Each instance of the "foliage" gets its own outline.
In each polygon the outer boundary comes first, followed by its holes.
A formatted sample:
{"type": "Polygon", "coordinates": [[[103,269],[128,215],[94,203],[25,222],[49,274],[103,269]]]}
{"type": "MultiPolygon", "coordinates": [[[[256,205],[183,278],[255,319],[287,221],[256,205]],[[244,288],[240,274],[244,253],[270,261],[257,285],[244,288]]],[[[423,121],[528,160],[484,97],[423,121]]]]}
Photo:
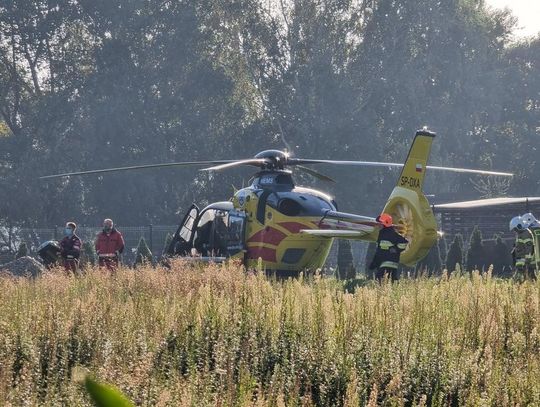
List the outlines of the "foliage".
{"type": "Polygon", "coordinates": [[[82,247],[80,259],[80,267],[87,267],[96,265],[98,257],[95,248],[94,243],[90,241],[84,241],[82,247]]]}
{"type": "Polygon", "coordinates": [[[446,268],[446,261],[448,249],[446,238],[442,236],[438,238],[437,245],[439,249],[439,252],[441,264],[441,268],[446,268]]]}
{"type": "Polygon", "coordinates": [[[28,250],[27,243],[24,241],[22,241],[19,245],[18,249],[15,256],[16,259],[27,256],[28,254],[28,250]]]}
{"type": "Polygon", "coordinates": [[[165,254],[167,251],[173,238],[173,236],[171,233],[167,233],[167,234],[164,241],[164,245],[162,250],[162,254],[165,254]]]}
{"type": "Polygon", "coordinates": [[[416,266],[417,272],[424,273],[428,275],[436,274],[440,274],[442,271],[441,256],[438,242],[433,246],[432,246],[425,258],[420,261],[416,266]]]}
{"type": "MultiPolygon", "coordinates": [[[[67,217],[89,224],[102,212],[124,224],[169,223],[194,200],[204,203],[230,193],[229,184],[241,184],[242,171],[208,174],[187,168],[43,181],[36,176],[73,170],[167,161],[245,157],[267,148],[286,148],[300,156],[343,159],[403,160],[412,131],[425,123],[443,135],[434,146],[431,162],[452,165],[521,169],[509,185],[497,180],[469,182],[461,176],[446,174],[426,180],[430,193],[452,193],[457,197],[479,187],[487,193],[540,194],[540,184],[533,175],[539,172],[537,127],[539,121],[540,39],[515,44],[509,41],[514,22],[508,12],[489,9],[478,0],[442,2],[436,0],[282,1],[233,0],[229,2],[145,2],[138,0],[100,2],[60,0],[1,0],[0,5],[0,159],[0,195],[11,197],[0,201],[0,225],[13,226],[61,225],[67,217]]],[[[329,191],[335,194],[342,210],[380,211],[397,173],[367,168],[362,176],[347,167],[332,170],[341,183],[329,191]],[[359,188],[344,188],[340,185],[355,185],[359,188]]]]}
{"type": "Polygon", "coordinates": [[[446,261],[446,266],[449,271],[453,271],[456,270],[456,265],[459,264],[461,268],[463,265],[463,240],[461,234],[456,234],[453,241],[450,246],[448,250],[446,261]]]}
{"type": "Polygon", "coordinates": [[[377,246],[378,245],[374,242],[369,242],[368,245],[366,252],[365,260],[364,265],[365,263],[365,273],[367,278],[373,278],[374,276],[374,270],[368,270],[368,268],[372,261],[376,252],[377,246]]]}
{"type": "Polygon", "coordinates": [[[338,239],[338,251],[337,255],[338,263],[338,275],[341,280],[353,279],[356,277],[356,269],[354,265],[354,261],[351,244],[349,240],[343,239],[338,239]]]}
{"type": "Polygon", "coordinates": [[[136,249],[136,255],[134,263],[134,267],[145,264],[152,264],[153,260],[152,252],[148,246],[145,239],[141,235],[138,245],[136,249]]]}
{"type": "Polygon", "coordinates": [[[184,406],[197,405],[336,405],[416,405],[537,405],[540,397],[540,353],[540,306],[535,283],[493,279],[490,275],[444,276],[439,279],[404,280],[383,286],[373,283],[357,286],[353,295],[344,292],[340,281],[318,277],[304,280],[273,281],[260,274],[247,273],[232,265],[202,267],[179,262],[170,271],[143,266],[136,272],[121,267],[115,276],[96,268],[76,278],[53,272],[31,281],[0,278],[0,339],[0,405],[91,405],[84,388],[70,378],[73,366],[84,366],[105,382],[114,384],[136,405],[184,406]]]}
{"type": "Polygon", "coordinates": [[[482,238],[482,234],[478,226],[474,226],[471,236],[469,240],[469,246],[466,257],[467,269],[470,271],[474,270],[478,270],[483,271],[485,267],[489,267],[489,264],[486,264],[488,260],[487,252],[483,244],[482,238]]]}
{"type": "Polygon", "coordinates": [[[96,407],[132,407],[133,405],[122,393],[115,388],[109,385],[101,383],[89,376],[87,376],[84,383],[86,388],[96,407]]]}
{"type": "Polygon", "coordinates": [[[510,277],[512,274],[511,270],[512,262],[511,254],[510,249],[505,243],[499,234],[494,237],[495,241],[495,245],[494,245],[489,258],[492,259],[493,267],[493,273],[499,276],[510,277]]]}

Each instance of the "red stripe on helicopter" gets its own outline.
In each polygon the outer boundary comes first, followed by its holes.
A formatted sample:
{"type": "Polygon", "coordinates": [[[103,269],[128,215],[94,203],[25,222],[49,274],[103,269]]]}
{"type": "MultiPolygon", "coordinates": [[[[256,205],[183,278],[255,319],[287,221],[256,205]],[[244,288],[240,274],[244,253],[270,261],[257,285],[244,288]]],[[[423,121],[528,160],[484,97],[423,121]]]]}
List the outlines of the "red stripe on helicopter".
{"type": "Polygon", "coordinates": [[[264,261],[271,262],[276,262],[276,250],[274,249],[263,247],[248,247],[247,251],[247,255],[248,259],[256,259],[260,258],[264,261]]]}
{"type": "Polygon", "coordinates": [[[278,225],[288,230],[289,232],[294,233],[298,233],[303,229],[310,229],[310,227],[304,224],[303,224],[296,222],[280,222],[282,223],[278,223],[278,225]]]}
{"type": "Polygon", "coordinates": [[[265,243],[274,245],[278,245],[287,236],[283,232],[271,227],[265,227],[265,228],[256,233],[248,239],[248,243],[265,243]]]}

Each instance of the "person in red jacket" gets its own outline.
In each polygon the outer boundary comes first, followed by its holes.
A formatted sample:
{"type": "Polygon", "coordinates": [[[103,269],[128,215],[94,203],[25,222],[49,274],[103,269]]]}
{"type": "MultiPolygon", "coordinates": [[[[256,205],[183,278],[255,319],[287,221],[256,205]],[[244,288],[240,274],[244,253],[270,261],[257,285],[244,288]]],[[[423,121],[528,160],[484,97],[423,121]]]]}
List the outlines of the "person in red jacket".
{"type": "Polygon", "coordinates": [[[60,242],[60,255],[62,259],[65,270],[69,272],[77,273],[79,264],[79,260],[82,244],[82,240],[74,233],[77,227],[74,222],[67,222],[64,231],[64,238],[60,242]]]}
{"type": "Polygon", "coordinates": [[[103,223],[103,230],[97,236],[95,243],[95,248],[99,258],[99,267],[105,267],[113,272],[118,267],[120,254],[123,252],[125,244],[122,234],[114,228],[114,222],[110,219],[105,219],[103,223]]]}

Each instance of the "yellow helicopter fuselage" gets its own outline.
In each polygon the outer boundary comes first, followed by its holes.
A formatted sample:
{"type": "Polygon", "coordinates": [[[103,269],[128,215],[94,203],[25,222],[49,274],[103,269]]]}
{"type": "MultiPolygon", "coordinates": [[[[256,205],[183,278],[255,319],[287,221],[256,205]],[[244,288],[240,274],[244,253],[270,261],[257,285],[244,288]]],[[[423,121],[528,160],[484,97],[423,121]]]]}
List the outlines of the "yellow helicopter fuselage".
{"type": "MultiPolygon", "coordinates": [[[[317,191],[301,188],[296,188],[287,192],[274,192],[276,205],[264,203],[264,214],[261,214],[261,205],[260,200],[265,198],[260,190],[249,188],[237,191],[233,200],[234,208],[245,213],[246,217],[244,262],[248,268],[262,267],[269,270],[297,272],[301,270],[315,270],[323,267],[331,248],[334,239],[323,237],[306,235],[300,231],[310,229],[318,229],[321,218],[324,210],[336,210],[331,198],[317,191]],[[319,213],[305,216],[299,215],[290,216],[279,210],[286,205],[278,205],[287,199],[292,207],[295,198],[299,201],[311,201],[319,206],[319,213]]],[[[311,207],[312,211],[317,208],[311,207]]]]}

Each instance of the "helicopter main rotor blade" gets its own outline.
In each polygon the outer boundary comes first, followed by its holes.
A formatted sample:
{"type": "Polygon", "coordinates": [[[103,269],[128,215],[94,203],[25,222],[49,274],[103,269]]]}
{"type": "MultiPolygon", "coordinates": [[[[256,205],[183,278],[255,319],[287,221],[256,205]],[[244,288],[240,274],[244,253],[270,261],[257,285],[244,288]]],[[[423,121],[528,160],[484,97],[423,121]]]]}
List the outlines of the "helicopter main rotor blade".
{"type": "Polygon", "coordinates": [[[121,167],[95,170],[82,171],[58,174],[43,176],[39,177],[39,179],[47,179],[80,175],[100,174],[105,173],[126,171],[142,169],[158,168],[162,168],[182,166],[202,166],[207,165],[222,164],[227,163],[236,162],[236,160],[213,160],[211,161],[205,161],[183,162],[166,163],[143,165],[121,167]]]}
{"type": "MultiPolygon", "coordinates": [[[[379,162],[363,161],[354,161],[332,160],[299,159],[292,159],[287,165],[316,164],[325,164],[342,165],[376,167],[396,167],[400,168],[405,165],[402,163],[379,162]]],[[[512,177],[513,173],[494,171],[473,169],[453,167],[448,167],[427,165],[425,169],[433,170],[437,170],[461,173],[467,173],[483,175],[490,175],[512,177]]]]}
{"type": "Polygon", "coordinates": [[[261,166],[266,165],[271,163],[271,160],[263,158],[252,158],[254,159],[236,160],[227,162],[223,164],[201,169],[201,171],[216,171],[244,165],[261,166]]]}
{"type": "Polygon", "coordinates": [[[330,177],[316,171],[310,168],[300,165],[295,165],[297,169],[298,169],[320,180],[328,182],[332,182],[335,183],[336,181],[330,177]]]}

